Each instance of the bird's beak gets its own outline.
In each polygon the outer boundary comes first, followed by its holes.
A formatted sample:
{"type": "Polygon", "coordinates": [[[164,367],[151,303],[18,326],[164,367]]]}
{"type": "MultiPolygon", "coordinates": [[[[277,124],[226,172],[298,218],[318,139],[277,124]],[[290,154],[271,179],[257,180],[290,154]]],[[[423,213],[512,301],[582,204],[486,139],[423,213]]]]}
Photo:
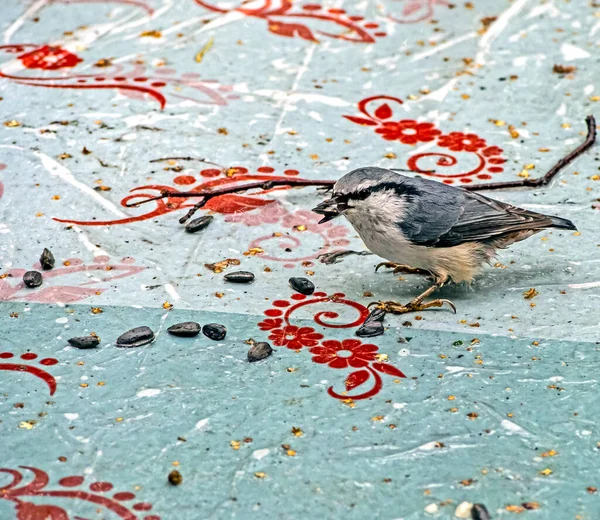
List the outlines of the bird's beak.
{"type": "Polygon", "coordinates": [[[338,208],[338,201],[334,198],[332,198],[324,201],[311,210],[318,214],[324,215],[324,217],[317,223],[321,224],[329,221],[341,215],[338,208]]]}

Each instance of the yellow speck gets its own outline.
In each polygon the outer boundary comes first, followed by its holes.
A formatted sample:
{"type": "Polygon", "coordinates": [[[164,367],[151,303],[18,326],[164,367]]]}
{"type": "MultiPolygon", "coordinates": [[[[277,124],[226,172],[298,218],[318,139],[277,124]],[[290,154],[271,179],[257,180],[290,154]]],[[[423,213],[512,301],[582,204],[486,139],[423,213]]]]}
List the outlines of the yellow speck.
{"type": "Polygon", "coordinates": [[[262,479],[266,477],[267,476],[266,473],[262,472],[255,472],[254,475],[257,478],[262,479]]]}
{"type": "Polygon", "coordinates": [[[448,410],[453,413],[459,412],[458,411],[459,409],[455,407],[451,408],[448,410]]]}
{"type": "Polygon", "coordinates": [[[465,93],[466,94],[462,94],[461,97],[462,99],[466,100],[470,98],[470,95],[465,93]]]}
{"type": "Polygon", "coordinates": [[[165,301],[162,305],[163,308],[167,310],[172,308],[173,306],[172,304],[167,301],[165,301]]]}
{"type": "Polygon", "coordinates": [[[452,401],[456,399],[456,396],[452,395],[449,395],[447,399],[452,401]]]}
{"type": "Polygon", "coordinates": [[[382,421],[384,418],[384,416],[380,415],[376,416],[375,416],[370,420],[375,421],[382,421]]]}
{"type": "Polygon", "coordinates": [[[581,236],[581,232],[577,231],[576,231],[572,234],[575,236],[581,236]]]}
{"type": "Polygon", "coordinates": [[[235,450],[239,450],[241,444],[240,441],[235,440],[231,440],[233,441],[230,441],[230,447],[235,450]]]}
{"type": "Polygon", "coordinates": [[[201,63],[203,59],[206,54],[212,47],[214,43],[214,39],[212,36],[209,40],[201,49],[195,56],[195,60],[197,63],[201,63]]]}
{"type": "Polygon", "coordinates": [[[554,472],[551,469],[547,468],[539,472],[540,475],[547,476],[551,475],[554,472]]]}
{"type": "Polygon", "coordinates": [[[44,213],[40,212],[38,212],[34,215],[37,217],[41,217],[44,216],[44,213]]]}
{"type": "Polygon", "coordinates": [[[99,307],[91,307],[91,312],[94,314],[99,314],[103,312],[103,309],[99,307]]]}
{"type": "Polygon", "coordinates": [[[228,135],[228,130],[226,128],[222,127],[220,128],[218,128],[217,132],[220,134],[224,135],[228,135]]]}
{"type": "Polygon", "coordinates": [[[397,157],[397,156],[395,153],[391,152],[388,153],[387,154],[383,156],[388,159],[396,159],[397,157]]]}
{"type": "Polygon", "coordinates": [[[409,100],[417,100],[418,98],[419,97],[413,94],[411,94],[407,96],[409,100]]]}
{"type": "Polygon", "coordinates": [[[293,229],[296,231],[303,232],[307,230],[307,226],[305,225],[297,225],[296,227],[295,225],[293,229]]]}
{"type": "Polygon", "coordinates": [[[506,122],[502,120],[495,120],[494,123],[496,126],[505,126],[506,124],[506,122]]]}
{"type": "Polygon", "coordinates": [[[254,256],[258,254],[264,253],[264,250],[261,248],[256,247],[248,250],[243,253],[244,256],[254,256]]]}
{"type": "Polygon", "coordinates": [[[320,157],[316,154],[313,154],[309,157],[313,160],[318,160],[319,158],[320,157]]]}
{"type": "Polygon", "coordinates": [[[36,421],[21,421],[19,424],[19,428],[29,430],[33,429],[33,428],[36,423],[36,421]]]}
{"type": "Polygon", "coordinates": [[[218,298],[223,298],[225,294],[221,292],[216,292],[215,295],[218,298]]]}
{"type": "Polygon", "coordinates": [[[291,449],[290,449],[286,451],[286,454],[291,457],[292,457],[296,455],[296,451],[295,451],[291,449]]]}
{"type": "Polygon", "coordinates": [[[529,178],[529,172],[525,170],[523,170],[517,174],[519,177],[524,178],[529,178]]]}
{"type": "Polygon", "coordinates": [[[289,129],[287,133],[290,135],[297,135],[298,132],[295,130],[291,129],[290,131],[289,129]]]}
{"type": "Polygon", "coordinates": [[[548,451],[541,454],[542,457],[544,458],[549,457],[553,457],[559,454],[556,451],[552,449],[548,451]]]}
{"type": "Polygon", "coordinates": [[[121,422],[125,419],[122,417],[117,417],[116,420],[116,422],[121,422]]]}
{"type": "Polygon", "coordinates": [[[520,135],[513,125],[509,125],[508,130],[512,138],[516,139],[516,138],[520,137],[520,135]]]}
{"type": "Polygon", "coordinates": [[[86,383],[81,383],[79,386],[83,388],[87,388],[89,385],[86,383]]]}
{"type": "Polygon", "coordinates": [[[600,179],[600,175],[596,175],[598,174],[591,176],[590,179],[594,181],[599,181],[600,179]]]}
{"type": "Polygon", "coordinates": [[[549,152],[552,150],[549,148],[539,148],[538,151],[541,152],[549,152]]]}
{"type": "Polygon", "coordinates": [[[296,427],[292,427],[291,433],[292,432],[296,437],[300,437],[303,436],[303,432],[304,433],[300,428],[296,427]]]}
{"type": "Polygon", "coordinates": [[[156,30],[152,30],[148,31],[145,31],[140,34],[140,37],[149,37],[160,38],[162,37],[162,33],[160,31],[156,30]]]}
{"type": "Polygon", "coordinates": [[[529,300],[539,295],[540,293],[534,288],[530,288],[529,290],[524,292],[523,294],[524,298],[525,299],[529,300]]]}
{"type": "Polygon", "coordinates": [[[567,123],[563,123],[561,126],[561,127],[566,129],[571,128],[571,124],[567,123]]]}
{"type": "Polygon", "coordinates": [[[590,97],[590,101],[591,101],[595,102],[600,101],[600,96],[592,96],[590,97]]]}
{"type": "Polygon", "coordinates": [[[103,381],[101,381],[97,383],[97,386],[105,386],[105,382],[103,381]]]}
{"type": "Polygon", "coordinates": [[[4,126],[11,128],[17,127],[21,126],[21,123],[18,121],[14,120],[10,120],[5,122],[4,121],[4,126]]]}
{"type": "Polygon", "coordinates": [[[380,362],[384,362],[388,360],[389,358],[387,354],[383,353],[382,354],[378,354],[375,356],[378,361],[380,362]]]}

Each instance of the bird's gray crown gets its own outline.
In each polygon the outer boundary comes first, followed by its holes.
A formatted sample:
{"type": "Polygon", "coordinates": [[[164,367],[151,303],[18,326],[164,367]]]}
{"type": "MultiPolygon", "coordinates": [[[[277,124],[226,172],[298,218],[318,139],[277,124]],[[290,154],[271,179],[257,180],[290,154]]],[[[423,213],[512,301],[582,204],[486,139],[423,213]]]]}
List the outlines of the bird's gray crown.
{"type": "Polygon", "coordinates": [[[406,178],[392,171],[376,167],[365,167],[351,171],[339,179],[334,186],[334,196],[339,197],[362,198],[379,189],[389,189],[400,185],[406,178]]]}

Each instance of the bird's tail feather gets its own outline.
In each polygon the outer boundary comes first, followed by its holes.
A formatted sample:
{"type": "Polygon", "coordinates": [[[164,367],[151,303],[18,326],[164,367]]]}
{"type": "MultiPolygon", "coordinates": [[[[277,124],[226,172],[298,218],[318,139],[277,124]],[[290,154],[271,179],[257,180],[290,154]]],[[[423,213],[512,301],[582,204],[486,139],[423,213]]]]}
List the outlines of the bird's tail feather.
{"type": "Polygon", "coordinates": [[[550,218],[552,222],[552,226],[551,227],[562,229],[575,230],[577,230],[576,226],[570,220],[558,217],[552,216],[550,218]]]}

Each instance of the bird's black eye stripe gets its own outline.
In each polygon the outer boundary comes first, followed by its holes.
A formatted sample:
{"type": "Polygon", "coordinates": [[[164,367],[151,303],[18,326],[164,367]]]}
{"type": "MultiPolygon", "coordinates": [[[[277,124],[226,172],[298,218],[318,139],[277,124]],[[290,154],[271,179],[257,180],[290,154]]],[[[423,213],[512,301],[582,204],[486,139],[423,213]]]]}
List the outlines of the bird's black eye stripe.
{"type": "Polygon", "coordinates": [[[411,186],[407,186],[401,183],[385,182],[386,183],[381,183],[371,187],[348,193],[337,195],[335,197],[338,203],[346,203],[351,200],[364,200],[374,193],[384,191],[391,190],[395,191],[398,196],[402,196],[410,198],[418,194],[418,190],[411,186]]]}

